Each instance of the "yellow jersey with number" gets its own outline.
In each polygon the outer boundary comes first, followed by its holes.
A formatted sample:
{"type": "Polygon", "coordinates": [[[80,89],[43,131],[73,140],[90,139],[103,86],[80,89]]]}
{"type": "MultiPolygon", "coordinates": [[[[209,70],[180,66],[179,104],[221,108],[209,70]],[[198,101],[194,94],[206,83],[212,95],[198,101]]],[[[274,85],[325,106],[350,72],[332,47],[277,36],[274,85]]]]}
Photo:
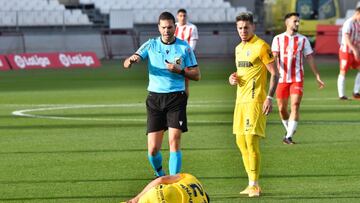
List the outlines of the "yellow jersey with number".
{"type": "Polygon", "coordinates": [[[202,185],[195,177],[189,174],[184,173],[180,174],[181,178],[178,182],[170,184],[161,184],[151,189],[147,192],[140,198],[139,203],[208,203],[207,197],[202,185]]]}
{"type": "Polygon", "coordinates": [[[269,45],[265,41],[254,35],[251,40],[246,43],[242,42],[236,47],[235,52],[235,59],[237,70],[237,74],[239,82],[237,89],[237,94],[236,103],[257,102],[263,102],[266,98],[267,72],[266,65],[274,61],[274,57],[273,56],[269,45]]]}

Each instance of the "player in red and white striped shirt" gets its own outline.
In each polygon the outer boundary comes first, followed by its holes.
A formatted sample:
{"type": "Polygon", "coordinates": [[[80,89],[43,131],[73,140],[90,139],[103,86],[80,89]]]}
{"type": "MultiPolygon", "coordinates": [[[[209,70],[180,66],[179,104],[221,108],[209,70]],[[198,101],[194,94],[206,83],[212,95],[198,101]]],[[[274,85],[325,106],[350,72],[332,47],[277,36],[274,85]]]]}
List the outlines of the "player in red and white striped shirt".
{"type": "Polygon", "coordinates": [[[360,99],[360,39],[360,7],[355,10],[354,15],[350,18],[345,21],[342,28],[342,33],[341,44],[339,52],[340,72],[338,78],[337,84],[338,88],[338,95],[341,100],[345,100],[349,99],[345,96],[345,76],[347,72],[350,68],[356,69],[359,71],[356,76],[355,81],[353,92],[353,99],[360,99]]]}
{"type": "Polygon", "coordinates": [[[280,116],[283,124],[286,130],[286,134],[283,139],[283,143],[288,144],[294,144],[292,137],[296,130],[299,117],[299,110],[300,104],[303,94],[303,83],[304,79],[303,58],[305,57],[312,71],[316,77],[316,80],[320,88],[324,88],[324,83],[320,78],[320,76],[315,64],[313,55],[313,51],[307,38],[301,34],[297,33],[300,19],[298,13],[290,13],[285,16],[286,31],[285,32],[274,37],[272,44],[272,51],[274,56],[277,60],[280,77],[276,93],[280,116]],[[291,113],[288,112],[288,104],[289,96],[291,99],[291,113]]]}
{"type": "MultiPolygon", "coordinates": [[[[197,27],[193,24],[188,22],[187,19],[187,11],[184,9],[179,9],[177,13],[177,20],[175,34],[176,37],[187,42],[194,51],[195,51],[196,45],[198,38],[198,32],[197,27]]],[[[189,81],[187,78],[185,81],[186,94],[189,96],[189,81]]]]}
{"type": "Polygon", "coordinates": [[[194,24],[187,22],[187,11],[184,9],[179,9],[177,13],[177,20],[175,34],[176,37],[185,41],[188,42],[188,43],[195,52],[196,44],[196,43],[198,39],[198,32],[197,28],[194,24]]]}

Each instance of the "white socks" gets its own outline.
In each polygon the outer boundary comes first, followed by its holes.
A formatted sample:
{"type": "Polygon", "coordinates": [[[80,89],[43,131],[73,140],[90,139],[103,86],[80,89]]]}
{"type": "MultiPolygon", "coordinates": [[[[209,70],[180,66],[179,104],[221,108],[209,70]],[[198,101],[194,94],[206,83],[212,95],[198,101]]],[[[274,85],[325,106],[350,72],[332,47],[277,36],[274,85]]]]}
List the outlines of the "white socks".
{"type": "Polygon", "coordinates": [[[281,120],[284,127],[287,132],[288,129],[288,120],[281,120]]]}
{"type": "Polygon", "coordinates": [[[294,133],[296,130],[298,122],[294,120],[289,120],[288,122],[288,126],[287,131],[286,138],[288,138],[292,137],[294,133]]]}
{"type": "Polygon", "coordinates": [[[353,92],[354,94],[359,93],[360,89],[360,72],[358,72],[355,79],[354,88],[353,92]]]}
{"type": "MultiPolygon", "coordinates": [[[[337,83],[338,91],[339,98],[345,96],[345,77],[343,75],[339,74],[338,77],[337,83]]],[[[358,74],[356,78],[355,83],[356,85],[356,81],[358,77],[359,73],[358,74]]],[[[355,87],[354,88],[355,90],[355,87]]]]}

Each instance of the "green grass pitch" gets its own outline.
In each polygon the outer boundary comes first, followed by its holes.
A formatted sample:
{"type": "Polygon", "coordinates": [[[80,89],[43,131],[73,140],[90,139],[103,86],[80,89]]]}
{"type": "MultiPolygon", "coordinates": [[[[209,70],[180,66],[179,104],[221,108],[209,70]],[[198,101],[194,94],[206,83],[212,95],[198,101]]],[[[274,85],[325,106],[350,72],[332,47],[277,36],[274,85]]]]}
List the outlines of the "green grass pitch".
{"type": "MultiPolygon", "coordinates": [[[[103,68],[94,69],[9,71],[0,73],[0,202],[69,202],[73,203],[90,202],[117,202],[128,199],[137,193],[154,177],[147,159],[145,127],[145,102],[147,82],[147,72],[144,64],[135,65],[131,70],[122,70],[122,61],[103,61],[103,68]],[[13,116],[14,112],[24,116],[13,116]]],[[[261,143],[262,165],[260,183],[264,192],[260,199],[249,199],[237,193],[247,185],[247,180],[232,131],[232,114],[235,96],[235,88],[229,86],[227,82],[228,75],[234,70],[233,59],[201,59],[199,62],[202,74],[202,81],[192,82],[188,109],[189,131],[182,136],[183,162],[182,171],[191,173],[199,178],[210,195],[212,202],[360,202],[360,147],[360,101],[338,101],[337,96],[336,83],[338,72],[338,62],[334,59],[317,61],[323,79],[326,83],[327,87],[319,92],[314,77],[307,66],[305,76],[305,93],[301,108],[301,120],[294,138],[299,144],[292,146],[282,145],[281,140],[284,133],[276,107],[268,119],[267,136],[261,143]]],[[[351,70],[347,77],[347,95],[351,96],[355,72],[351,70]]],[[[168,146],[166,138],[163,144],[164,166],[167,170],[168,146]]]]}

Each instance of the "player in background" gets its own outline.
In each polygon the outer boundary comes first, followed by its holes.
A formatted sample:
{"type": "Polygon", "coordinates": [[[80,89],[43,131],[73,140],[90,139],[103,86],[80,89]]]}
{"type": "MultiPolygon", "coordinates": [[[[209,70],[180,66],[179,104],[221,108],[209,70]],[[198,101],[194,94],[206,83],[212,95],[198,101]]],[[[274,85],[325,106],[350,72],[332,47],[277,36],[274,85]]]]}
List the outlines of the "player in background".
{"type": "Polygon", "coordinates": [[[301,101],[303,94],[304,70],[303,67],[303,56],[305,56],[310,67],[316,78],[319,88],[323,88],[325,85],[321,79],[314,60],[313,51],[309,42],[306,37],[298,33],[298,29],[300,20],[298,13],[288,13],[284,18],[286,27],[286,31],[274,37],[272,44],[272,51],[277,63],[278,69],[280,74],[279,83],[276,91],[277,101],[280,117],[286,131],[286,135],[283,139],[283,144],[296,144],[292,139],[297,127],[299,119],[299,110],[301,101]],[[290,108],[291,110],[289,114],[288,110],[289,96],[291,99],[290,108]]]}
{"type": "Polygon", "coordinates": [[[185,78],[196,81],[200,80],[200,70],[197,64],[197,61],[193,51],[187,43],[174,37],[175,27],[175,18],[170,12],[164,12],[159,16],[158,25],[158,29],[161,36],[147,41],[131,56],[124,61],[124,68],[130,68],[133,63],[137,63],[143,60],[148,60],[149,83],[148,88],[149,93],[146,101],[147,117],[148,159],[157,176],[164,176],[165,173],[162,167],[162,156],[160,151],[165,131],[169,130],[169,147],[170,151],[169,162],[169,174],[174,175],[180,172],[182,163],[182,155],[180,146],[182,133],[187,131],[187,117],[186,112],[187,100],[187,96],[185,92],[185,78]]]}
{"type": "Polygon", "coordinates": [[[236,103],[234,111],[233,128],[233,133],[236,134],[236,142],[241,152],[244,166],[247,173],[249,182],[247,187],[239,194],[245,194],[251,197],[256,197],[260,196],[259,176],[260,172],[260,145],[259,147],[260,138],[265,137],[266,117],[272,110],[272,102],[278,81],[278,73],[270,47],[266,42],[254,34],[255,28],[252,14],[246,13],[241,13],[236,19],[237,30],[242,42],[235,48],[235,59],[237,70],[229,76],[229,83],[234,86],[237,86],[237,90],[236,103]],[[271,74],[268,92],[266,94],[267,80],[267,71],[271,74]]]}
{"type": "Polygon", "coordinates": [[[188,202],[197,203],[209,203],[209,197],[203,187],[199,180],[191,174],[183,173],[178,173],[180,174],[169,176],[164,176],[156,179],[149,183],[137,196],[126,202],[127,203],[190,203],[188,202]]]}
{"type": "MultiPolygon", "coordinates": [[[[194,51],[195,51],[198,38],[198,31],[197,27],[193,24],[187,21],[188,16],[187,15],[187,11],[184,9],[179,9],[177,12],[177,17],[176,15],[177,20],[175,34],[176,37],[187,42],[194,51]]],[[[189,97],[189,80],[186,79],[186,92],[189,97]]]]}
{"type": "Polygon", "coordinates": [[[359,94],[360,88],[360,7],[357,7],[352,17],[346,20],[342,28],[341,43],[339,51],[339,56],[340,72],[338,76],[337,84],[338,90],[338,95],[340,100],[346,100],[349,98],[345,94],[345,77],[347,72],[350,68],[358,70],[355,80],[353,92],[353,99],[360,99],[360,92],[359,94]]]}
{"type": "Polygon", "coordinates": [[[175,34],[176,37],[187,42],[194,51],[195,51],[198,38],[198,32],[197,27],[193,24],[187,21],[187,11],[184,9],[179,9],[177,12],[177,20],[175,34]]]}

